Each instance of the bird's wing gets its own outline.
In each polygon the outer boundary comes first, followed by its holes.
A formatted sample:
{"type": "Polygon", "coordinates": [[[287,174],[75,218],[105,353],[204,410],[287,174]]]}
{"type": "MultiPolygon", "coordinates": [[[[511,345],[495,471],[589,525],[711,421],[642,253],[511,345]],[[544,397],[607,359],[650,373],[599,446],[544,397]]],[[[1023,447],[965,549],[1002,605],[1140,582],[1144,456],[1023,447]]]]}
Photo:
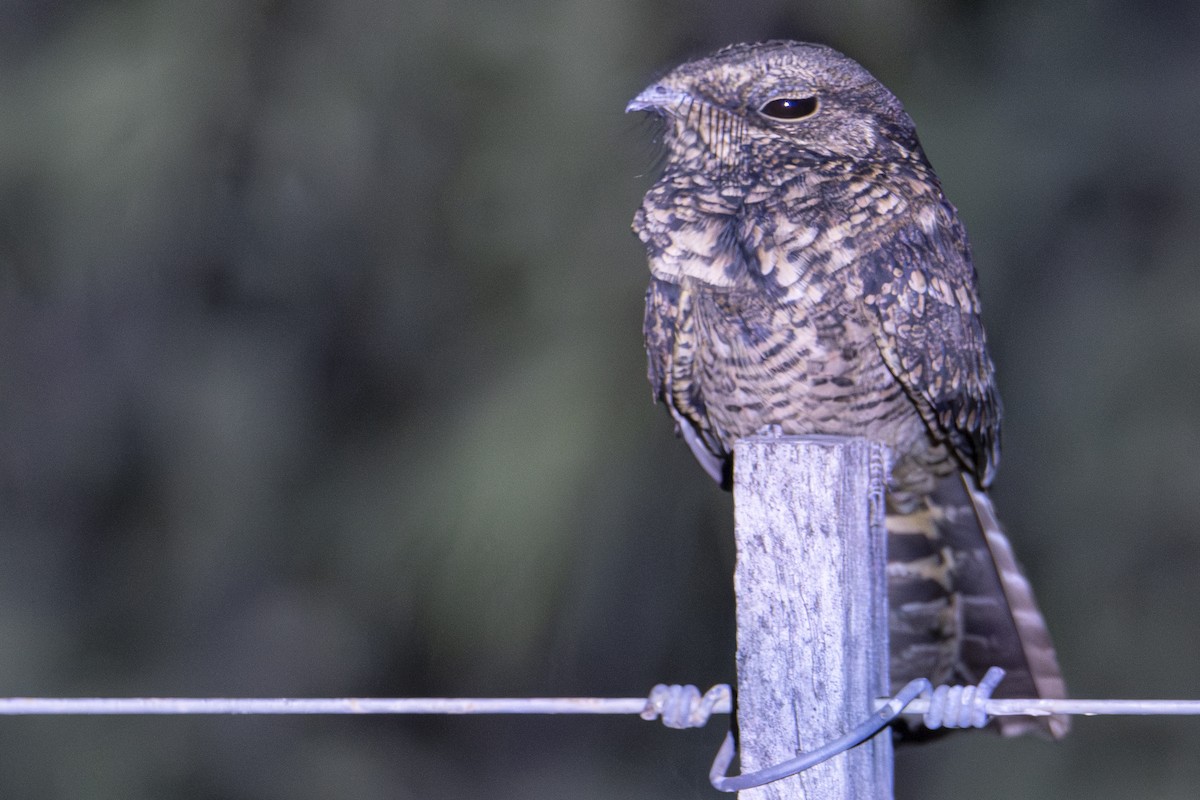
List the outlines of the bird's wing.
{"type": "Polygon", "coordinates": [[[995,387],[994,368],[987,351],[966,235],[952,210],[944,201],[928,207],[924,218],[904,224],[877,249],[863,256],[858,266],[865,306],[877,321],[876,340],[887,366],[914,401],[934,435],[944,439],[985,488],[992,480],[999,458],[1000,401],[995,387]]]}
{"type": "Polygon", "coordinates": [[[648,377],[655,400],[665,403],[675,421],[677,434],[682,436],[699,463],[718,484],[728,485],[728,456],[708,427],[704,402],[692,372],[695,338],[694,322],[689,294],[678,284],[652,277],[647,293],[643,331],[648,361],[648,377]]]}
{"type": "Polygon", "coordinates": [[[680,286],[652,277],[646,293],[645,313],[643,328],[644,342],[648,360],[648,377],[655,401],[669,402],[670,384],[676,335],[676,327],[679,314],[679,302],[680,286]]]}

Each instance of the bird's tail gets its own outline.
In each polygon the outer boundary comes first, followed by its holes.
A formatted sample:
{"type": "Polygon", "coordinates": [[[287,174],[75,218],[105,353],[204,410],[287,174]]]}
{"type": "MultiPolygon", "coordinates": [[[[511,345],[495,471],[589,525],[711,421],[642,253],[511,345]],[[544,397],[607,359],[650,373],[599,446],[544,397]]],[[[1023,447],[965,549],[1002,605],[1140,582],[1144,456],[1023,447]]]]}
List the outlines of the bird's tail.
{"type": "MultiPolygon", "coordinates": [[[[987,495],[964,476],[956,474],[941,479],[921,507],[911,513],[887,515],[891,674],[894,689],[916,677],[928,677],[935,683],[977,683],[990,666],[1001,666],[1007,674],[994,697],[1065,698],[1065,687],[1047,627],[987,495]]],[[[1006,737],[1031,732],[1061,738],[1069,731],[1069,717],[1055,715],[1046,717],[1001,717],[995,722],[1006,737]]]]}

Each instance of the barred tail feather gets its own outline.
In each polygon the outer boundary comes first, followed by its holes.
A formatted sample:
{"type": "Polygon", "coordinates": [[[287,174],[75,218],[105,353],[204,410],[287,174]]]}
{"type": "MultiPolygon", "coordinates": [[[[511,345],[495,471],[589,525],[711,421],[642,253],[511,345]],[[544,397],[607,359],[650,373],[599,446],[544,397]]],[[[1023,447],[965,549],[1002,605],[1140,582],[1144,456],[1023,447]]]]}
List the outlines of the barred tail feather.
{"type": "MultiPolygon", "coordinates": [[[[888,514],[891,678],[894,688],[916,677],[928,677],[936,683],[977,683],[990,666],[1004,667],[1007,674],[994,697],[1065,698],[1065,689],[1050,636],[1026,578],[1021,571],[986,494],[974,487],[968,476],[953,475],[940,479],[923,506],[904,514],[888,514]]],[[[996,726],[1006,736],[1033,732],[1060,739],[1070,729],[1068,717],[1058,715],[1042,718],[998,717],[996,726]]]]}
{"type": "MultiPolygon", "coordinates": [[[[1025,696],[1053,699],[1066,698],[1066,690],[1048,628],[1034,598],[1032,587],[1020,568],[1007,538],[1001,528],[990,500],[984,492],[970,485],[964,476],[964,482],[988,547],[1017,638],[1025,669],[1011,672],[996,693],[995,697],[1018,697],[1025,696]]],[[[1068,733],[1071,719],[1063,714],[1043,718],[1021,717],[1000,718],[997,722],[1005,736],[1032,732],[1047,733],[1057,740],[1068,733]]],[[[987,664],[976,664],[977,668],[986,669],[987,664]]]]}

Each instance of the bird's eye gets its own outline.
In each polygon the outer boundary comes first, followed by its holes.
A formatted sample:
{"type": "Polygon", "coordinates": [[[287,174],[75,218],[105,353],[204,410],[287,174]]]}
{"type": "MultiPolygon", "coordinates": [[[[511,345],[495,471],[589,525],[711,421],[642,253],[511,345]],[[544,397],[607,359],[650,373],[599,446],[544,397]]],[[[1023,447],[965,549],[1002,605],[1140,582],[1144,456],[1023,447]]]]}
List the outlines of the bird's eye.
{"type": "Polygon", "coordinates": [[[809,97],[782,97],[774,99],[764,104],[759,110],[762,115],[774,119],[786,121],[793,121],[810,116],[816,112],[818,103],[815,96],[809,97]]]}

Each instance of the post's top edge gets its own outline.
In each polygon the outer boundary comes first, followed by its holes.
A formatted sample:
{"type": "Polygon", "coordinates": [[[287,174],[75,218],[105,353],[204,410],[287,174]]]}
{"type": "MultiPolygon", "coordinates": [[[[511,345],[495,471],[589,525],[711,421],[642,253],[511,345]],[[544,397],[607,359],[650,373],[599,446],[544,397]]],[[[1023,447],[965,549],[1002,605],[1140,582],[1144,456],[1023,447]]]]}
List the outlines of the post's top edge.
{"type": "Polygon", "coordinates": [[[791,435],[764,433],[760,433],[737,439],[735,443],[735,450],[738,446],[747,445],[755,445],[767,443],[790,444],[809,444],[828,447],[854,445],[861,445],[885,447],[882,442],[864,437],[858,436],[847,436],[827,434],[813,434],[791,435]]]}

